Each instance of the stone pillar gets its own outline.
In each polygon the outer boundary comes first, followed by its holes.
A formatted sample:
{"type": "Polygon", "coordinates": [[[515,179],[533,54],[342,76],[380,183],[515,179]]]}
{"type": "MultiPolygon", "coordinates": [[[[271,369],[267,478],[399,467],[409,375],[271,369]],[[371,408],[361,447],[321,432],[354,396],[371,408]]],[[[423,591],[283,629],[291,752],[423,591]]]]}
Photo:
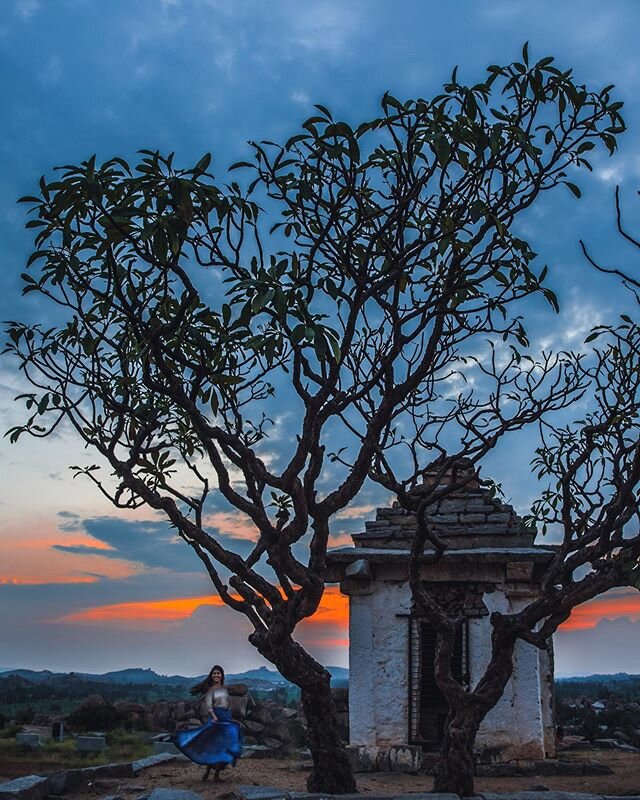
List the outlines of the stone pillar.
{"type": "Polygon", "coordinates": [[[373,698],[376,739],[376,744],[383,748],[398,745],[408,744],[409,696],[409,626],[410,590],[406,581],[376,581],[372,605],[374,610],[372,623],[373,629],[373,698]]]}
{"type": "Polygon", "coordinates": [[[539,651],[539,660],[541,699],[545,757],[554,759],[557,755],[557,737],[554,688],[554,661],[553,640],[550,639],[548,649],[539,651]]]}
{"type": "Polygon", "coordinates": [[[350,745],[371,746],[376,745],[374,674],[375,667],[373,661],[373,607],[371,595],[361,596],[350,594],[349,601],[349,719],[350,745]]]}

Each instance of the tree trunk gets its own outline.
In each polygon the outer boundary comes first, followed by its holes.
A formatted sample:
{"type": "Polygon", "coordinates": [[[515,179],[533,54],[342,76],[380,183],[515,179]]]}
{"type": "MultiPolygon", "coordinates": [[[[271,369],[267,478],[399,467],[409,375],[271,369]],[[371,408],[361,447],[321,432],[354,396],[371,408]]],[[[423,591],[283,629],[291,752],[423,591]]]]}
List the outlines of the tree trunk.
{"type": "MultiPolygon", "coordinates": [[[[512,630],[508,628],[498,615],[493,615],[492,650],[491,659],[482,677],[473,691],[460,694],[459,689],[449,692],[448,700],[450,709],[446,724],[441,750],[441,757],[436,768],[433,792],[451,792],[463,797],[474,796],[475,759],[474,754],[475,741],[481,722],[500,699],[513,672],[513,655],[516,638],[512,630]]],[[[436,657],[437,665],[447,678],[451,676],[451,658],[447,656],[444,645],[448,642],[442,639],[442,654],[437,650],[436,657]],[[443,664],[437,663],[440,657],[443,664]]],[[[450,688],[445,681],[441,681],[441,689],[446,696],[450,688]]],[[[453,639],[449,636],[449,645],[453,639]]]]}
{"type": "Polygon", "coordinates": [[[328,680],[322,689],[316,686],[309,690],[302,686],[301,691],[302,705],[307,722],[308,742],[313,761],[313,770],[307,781],[307,791],[336,794],[357,792],[357,787],[344,745],[339,737],[336,709],[328,680]]]}
{"type": "Polygon", "coordinates": [[[474,781],[475,769],[474,746],[479,724],[474,715],[470,710],[462,708],[448,718],[441,748],[441,756],[436,768],[433,788],[433,792],[444,793],[453,793],[463,797],[474,796],[474,781]]]}
{"type": "Polygon", "coordinates": [[[312,757],[313,767],[307,782],[308,791],[332,794],[355,793],[357,788],[345,747],[338,733],[337,711],[330,686],[330,673],[295,641],[288,636],[277,640],[271,631],[259,634],[254,632],[249,638],[263,656],[270,660],[284,677],[297,685],[301,690],[301,701],[307,724],[308,742],[312,757]]]}

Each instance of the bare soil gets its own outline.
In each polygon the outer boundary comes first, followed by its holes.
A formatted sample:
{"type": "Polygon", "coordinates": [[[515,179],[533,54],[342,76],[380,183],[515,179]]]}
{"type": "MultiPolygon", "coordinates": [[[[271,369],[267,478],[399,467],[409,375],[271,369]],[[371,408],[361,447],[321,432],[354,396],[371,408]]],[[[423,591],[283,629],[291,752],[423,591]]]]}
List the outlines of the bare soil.
{"type": "MultiPolygon", "coordinates": [[[[201,781],[205,769],[189,762],[179,761],[147,769],[137,778],[124,781],[99,780],[72,795],[73,800],[90,800],[110,794],[119,794],[132,800],[156,787],[170,787],[190,790],[201,794],[205,800],[224,797],[240,785],[256,785],[276,787],[294,791],[305,791],[308,770],[302,769],[298,760],[242,759],[238,765],[223,772],[221,782],[215,783],[211,778],[205,783],[201,781]]],[[[563,760],[578,762],[589,761],[608,765],[614,770],[613,774],[598,776],[530,776],[502,778],[476,778],[476,791],[508,792],[538,789],[542,784],[552,790],[590,793],[604,795],[632,795],[640,793],[640,754],[614,751],[574,751],[563,754],[563,760]]],[[[398,773],[375,773],[357,775],[359,791],[365,794],[380,794],[399,795],[429,791],[432,787],[432,777],[427,775],[410,775],[398,773]]]]}

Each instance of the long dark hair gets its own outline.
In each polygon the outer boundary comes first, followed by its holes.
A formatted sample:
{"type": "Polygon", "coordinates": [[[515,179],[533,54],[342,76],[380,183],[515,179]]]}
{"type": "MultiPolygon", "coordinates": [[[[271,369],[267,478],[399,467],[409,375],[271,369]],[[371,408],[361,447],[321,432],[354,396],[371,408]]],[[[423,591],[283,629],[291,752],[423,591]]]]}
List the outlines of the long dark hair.
{"type": "Polygon", "coordinates": [[[224,669],[220,665],[214,664],[206,678],[204,680],[192,687],[190,691],[192,695],[202,695],[206,693],[213,684],[213,680],[212,675],[214,671],[219,671],[222,677],[221,681],[221,685],[224,685],[225,677],[224,669]]]}

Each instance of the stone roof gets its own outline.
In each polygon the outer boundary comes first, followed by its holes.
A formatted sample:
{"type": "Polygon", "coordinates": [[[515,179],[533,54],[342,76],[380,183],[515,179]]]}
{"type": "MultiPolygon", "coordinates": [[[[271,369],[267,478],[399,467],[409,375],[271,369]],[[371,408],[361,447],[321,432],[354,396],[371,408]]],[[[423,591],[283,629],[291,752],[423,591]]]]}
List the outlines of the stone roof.
{"type": "MultiPolygon", "coordinates": [[[[489,488],[481,485],[476,472],[469,468],[464,473],[458,472],[466,482],[463,486],[452,491],[428,509],[427,517],[434,533],[446,541],[448,549],[460,549],[473,547],[496,548],[515,547],[519,548],[532,546],[536,531],[526,527],[511,505],[501,502],[493,496],[489,488]]],[[[391,507],[377,508],[375,520],[366,522],[364,532],[354,534],[352,538],[356,547],[394,549],[408,549],[416,531],[417,521],[415,514],[405,511],[396,501],[391,507]]],[[[434,473],[426,473],[423,484],[414,488],[410,494],[419,497],[433,488],[434,473]]],[[[450,476],[445,475],[443,484],[447,484],[450,476]]]]}

